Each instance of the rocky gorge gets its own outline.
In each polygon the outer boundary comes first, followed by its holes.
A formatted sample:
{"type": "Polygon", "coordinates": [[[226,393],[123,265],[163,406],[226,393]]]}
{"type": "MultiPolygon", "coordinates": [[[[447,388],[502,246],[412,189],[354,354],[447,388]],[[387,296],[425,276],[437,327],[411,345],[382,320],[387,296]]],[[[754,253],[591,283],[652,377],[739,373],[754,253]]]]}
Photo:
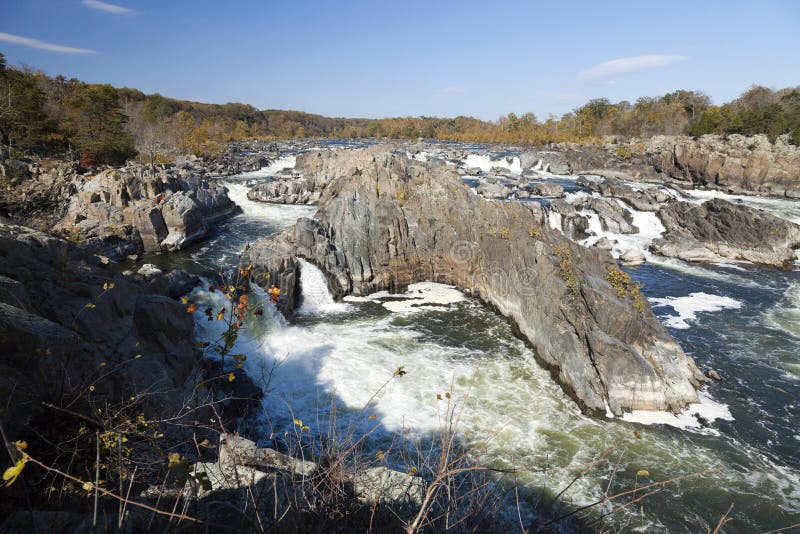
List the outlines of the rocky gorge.
{"type": "Polygon", "coordinates": [[[558,381],[587,409],[599,413],[640,409],[677,411],[696,400],[696,392],[705,377],[663,329],[634,286],[605,251],[578,248],[546,225],[542,210],[536,205],[490,203],[473,194],[445,164],[420,163],[377,147],[345,154],[316,152],[305,156],[321,175],[334,177],[323,194],[316,219],[301,219],[293,229],[254,246],[250,261],[269,270],[271,283],[278,279],[291,307],[297,275],[295,257],[304,258],[319,266],[327,275],[334,296],[365,295],[382,290],[398,291],[414,282],[428,280],[452,284],[475,295],[513,321],[558,381]]]}

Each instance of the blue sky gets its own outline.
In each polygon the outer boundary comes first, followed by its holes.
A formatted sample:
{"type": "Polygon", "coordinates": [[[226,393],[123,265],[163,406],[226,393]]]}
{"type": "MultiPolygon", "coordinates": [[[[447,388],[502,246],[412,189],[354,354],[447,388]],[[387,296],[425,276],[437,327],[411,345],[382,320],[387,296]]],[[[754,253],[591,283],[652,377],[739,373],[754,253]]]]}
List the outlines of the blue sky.
{"type": "Polygon", "coordinates": [[[662,94],[679,88],[704,90],[717,104],[732,99],[753,83],[776,87],[800,85],[800,1],[691,1],[649,2],[585,1],[472,2],[363,0],[274,2],[250,0],[219,2],[172,0],[0,0],[0,50],[11,64],[26,64],[49,73],[140,89],[172,97],[218,103],[237,100],[264,109],[295,109],[332,116],[365,117],[420,115],[454,116],[461,114],[492,120],[505,113],[534,111],[540,118],[569,111],[590,98],[605,96],[614,101],[662,94]]]}

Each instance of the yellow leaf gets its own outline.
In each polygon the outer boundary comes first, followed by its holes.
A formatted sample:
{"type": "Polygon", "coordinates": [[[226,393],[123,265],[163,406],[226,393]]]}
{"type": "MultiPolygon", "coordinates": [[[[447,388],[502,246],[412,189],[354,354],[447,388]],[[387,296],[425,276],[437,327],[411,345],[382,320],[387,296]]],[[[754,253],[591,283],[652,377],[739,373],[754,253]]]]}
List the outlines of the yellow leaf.
{"type": "Polygon", "coordinates": [[[375,457],[379,460],[383,460],[384,458],[384,454],[380,451],[378,451],[375,455],[375,457]]]}
{"type": "Polygon", "coordinates": [[[168,457],[169,467],[173,468],[178,465],[181,461],[181,457],[179,453],[178,453],[172,452],[174,453],[169,453],[168,457]]]}
{"type": "Polygon", "coordinates": [[[637,471],[636,475],[637,477],[642,476],[649,476],[650,474],[648,470],[642,469],[638,471],[637,471]]]}
{"type": "Polygon", "coordinates": [[[3,474],[2,479],[6,482],[6,486],[9,486],[13,484],[24,468],[25,464],[27,460],[27,457],[23,455],[16,463],[15,465],[6,469],[3,474]]]}
{"type": "Polygon", "coordinates": [[[143,356],[140,354],[138,354],[134,356],[135,361],[137,359],[139,359],[143,356]]]}
{"type": "Polygon", "coordinates": [[[221,321],[224,317],[224,312],[219,312],[217,316],[217,321],[221,321]]]}
{"type": "Polygon", "coordinates": [[[103,289],[106,291],[113,289],[115,285],[114,283],[109,283],[107,282],[103,284],[103,289]]]}
{"type": "Polygon", "coordinates": [[[303,425],[302,421],[299,419],[295,418],[294,417],[293,422],[296,426],[302,427],[303,425]]]}
{"type": "Polygon", "coordinates": [[[83,489],[88,492],[92,491],[94,488],[94,484],[91,482],[84,482],[82,486],[83,489]]]}
{"type": "Polygon", "coordinates": [[[373,414],[368,417],[369,420],[373,420],[377,419],[377,416],[373,414]]]}
{"type": "Polygon", "coordinates": [[[92,392],[96,391],[95,390],[95,386],[94,385],[90,385],[89,387],[89,391],[92,392]]]}
{"type": "Polygon", "coordinates": [[[21,440],[19,441],[14,442],[14,444],[18,450],[22,451],[26,450],[28,445],[26,441],[21,440]]]}
{"type": "Polygon", "coordinates": [[[229,373],[228,377],[228,381],[231,382],[233,382],[236,378],[234,374],[235,373],[229,373]]]}
{"type": "Polygon", "coordinates": [[[85,308],[91,309],[96,308],[96,305],[92,303],[87,303],[85,306],[85,308]]]}
{"type": "Polygon", "coordinates": [[[189,300],[188,297],[182,297],[180,301],[181,301],[181,303],[185,305],[187,304],[189,300]]]}

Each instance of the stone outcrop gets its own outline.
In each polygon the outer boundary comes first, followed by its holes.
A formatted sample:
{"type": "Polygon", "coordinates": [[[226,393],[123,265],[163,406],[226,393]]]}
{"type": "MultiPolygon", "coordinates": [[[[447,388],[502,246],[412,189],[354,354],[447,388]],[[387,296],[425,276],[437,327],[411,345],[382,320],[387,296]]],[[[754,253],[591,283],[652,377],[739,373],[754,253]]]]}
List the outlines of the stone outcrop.
{"type": "Polygon", "coordinates": [[[630,181],[661,183],[673,182],[683,187],[706,187],[735,193],[800,198],[800,148],[789,143],[785,135],[772,142],[764,135],[751,136],[731,135],[726,138],[714,135],[707,135],[696,139],[685,136],[658,136],[642,141],[634,141],[600,147],[565,143],[553,144],[550,149],[557,152],[567,161],[572,174],[591,174],[630,181]]]}
{"type": "Polygon", "coordinates": [[[71,185],[75,193],[71,195],[66,213],[53,229],[91,248],[89,252],[102,254],[114,260],[118,260],[135,253],[179,250],[204,237],[215,223],[238,212],[238,207],[227,197],[227,191],[222,185],[193,173],[190,167],[162,169],[155,173],[144,167],[137,165],[103,171],[93,176],[74,176],[71,185]]]}
{"type": "Polygon", "coordinates": [[[706,186],[733,192],[750,193],[800,198],[800,148],[788,143],[785,137],[778,138],[774,144],[764,135],[749,137],[733,134],[726,139],[711,134],[695,140],[684,136],[676,137],[657,136],[647,141],[646,148],[647,157],[655,169],[672,179],[698,186],[706,186]]]}
{"type": "Polygon", "coordinates": [[[326,273],[332,293],[337,297],[368,294],[379,290],[400,291],[412,282],[430,280],[452,284],[480,298],[516,324],[520,334],[534,346],[539,360],[552,371],[554,378],[585,408],[596,413],[620,413],[631,409],[678,410],[697,400],[696,391],[704,377],[662,326],[631,282],[619,279],[616,263],[605,250],[580,248],[544,224],[542,210],[517,203],[488,202],[473,194],[444,162],[420,162],[377,148],[321,155],[317,171],[334,178],[323,193],[315,219],[300,219],[292,229],[255,244],[252,258],[257,267],[269,257],[270,284],[278,277],[298,276],[293,258],[302,257],[314,263],[326,273]]]}
{"type": "Polygon", "coordinates": [[[64,399],[85,395],[91,385],[96,399],[121,400],[132,394],[148,393],[145,403],[151,413],[176,414],[182,409],[183,396],[179,392],[196,367],[197,355],[193,346],[193,320],[181,304],[137,280],[84,262],[82,250],[66,241],[26,227],[0,224],[0,381],[0,403],[4,408],[0,416],[9,435],[15,436],[43,411],[42,401],[60,406],[64,399]]]}
{"type": "Polygon", "coordinates": [[[611,198],[616,198],[622,200],[635,209],[639,211],[649,211],[654,212],[659,210],[664,203],[669,201],[673,198],[662,189],[654,188],[640,190],[636,190],[616,178],[607,177],[603,180],[589,180],[584,177],[580,177],[576,183],[598,193],[604,197],[611,198]]]}
{"type": "Polygon", "coordinates": [[[664,256],[676,257],[689,261],[718,262],[724,258],[748,261],[780,268],[790,268],[788,263],[796,258],[797,250],[800,246],[800,226],[774,216],[761,210],[735,204],[719,199],[714,199],[702,204],[674,202],[659,210],[657,214],[667,231],[650,245],[653,251],[664,256]]]}

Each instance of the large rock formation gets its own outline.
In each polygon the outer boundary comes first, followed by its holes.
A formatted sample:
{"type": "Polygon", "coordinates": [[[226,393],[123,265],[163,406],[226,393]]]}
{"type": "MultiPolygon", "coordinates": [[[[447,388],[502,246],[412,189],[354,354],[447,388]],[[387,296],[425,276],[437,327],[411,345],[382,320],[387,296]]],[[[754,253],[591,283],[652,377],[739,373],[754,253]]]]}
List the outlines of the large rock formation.
{"type": "Polygon", "coordinates": [[[800,148],[788,143],[785,137],[778,138],[774,144],[764,135],[749,137],[733,134],[726,139],[711,134],[695,140],[684,136],[676,137],[657,136],[649,140],[646,145],[647,157],[656,170],[675,180],[688,182],[696,186],[707,186],[730,191],[800,198],[800,148]]]}
{"type": "Polygon", "coordinates": [[[429,280],[453,284],[490,304],[517,326],[521,335],[533,345],[540,360],[571,395],[585,408],[596,413],[620,413],[631,409],[678,410],[697,399],[696,391],[703,378],[693,362],[663,328],[631,281],[605,251],[577,246],[545,225],[542,209],[514,202],[489,202],[472,193],[444,162],[420,162],[378,149],[319,154],[319,173],[334,177],[321,198],[316,219],[300,219],[292,229],[254,245],[252,262],[269,273],[268,282],[296,287],[297,271],[295,257],[306,258],[326,272],[333,295],[364,295],[380,290],[399,291],[412,282],[429,280]]]}
{"type": "MultiPolygon", "coordinates": [[[[773,143],[764,135],[751,136],[731,135],[726,138],[714,135],[707,135],[696,139],[685,136],[656,136],[647,140],[614,144],[601,147],[564,143],[554,144],[545,154],[558,153],[567,162],[568,172],[575,174],[593,174],[630,181],[641,181],[658,183],[673,182],[686,187],[705,187],[738,193],[796,198],[800,198],[800,148],[789,143],[786,136],[781,136],[773,143]]],[[[535,156],[527,155],[525,161],[533,161],[535,156]]]]}
{"type": "Polygon", "coordinates": [[[131,253],[178,250],[203,237],[215,223],[238,212],[238,207],[227,197],[227,191],[222,185],[197,175],[188,166],[152,173],[142,166],[130,166],[117,169],[110,169],[93,176],[75,176],[71,183],[75,193],[70,197],[67,212],[53,229],[89,246],[96,242],[96,250],[115,259],[120,259],[131,253]],[[118,250],[106,246],[116,238],[129,244],[118,250]]]}
{"type": "Polygon", "coordinates": [[[326,173],[323,163],[323,154],[328,158],[335,160],[339,157],[341,151],[326,152],[312,151],[297,155],[294,171],[276,175],[272,181],[257,185],[248,192],[248,199],[256,201],[284,204],[317,204],[323,191],[328,184],[332,176],[326,173]]]}
{"type": "Polygon", "coordinates": [[[183,386],[195,368],[198,356],[193,346],[193,320],[179,302],[156,292],[154,288],[129,277],[87,264],[83,259],[83,251],[71,243],[26,227],[0,224],[0,391],[0,416],[9,435],[15,436],[43,411],[43,401],[60,407],[91,395],[97,402],[126,400],[129,395],[142,395],[150,413],[177,414],[183,406],[183,386]]]}
{"type": "Polygon", "coordinates": [[[672,202],[656,213],[666,228],[663,237],[652,242],[651,249],[661,255],[675,257],[689,261],[718,262],[724,258],[749,261],[781,268],[790,268],[789,262],[795,259],[796,251],[800,246],[800,226],[757,209],[735,204],[719,199],[715,199],[701,204],[682,202],[672,202]]]}

